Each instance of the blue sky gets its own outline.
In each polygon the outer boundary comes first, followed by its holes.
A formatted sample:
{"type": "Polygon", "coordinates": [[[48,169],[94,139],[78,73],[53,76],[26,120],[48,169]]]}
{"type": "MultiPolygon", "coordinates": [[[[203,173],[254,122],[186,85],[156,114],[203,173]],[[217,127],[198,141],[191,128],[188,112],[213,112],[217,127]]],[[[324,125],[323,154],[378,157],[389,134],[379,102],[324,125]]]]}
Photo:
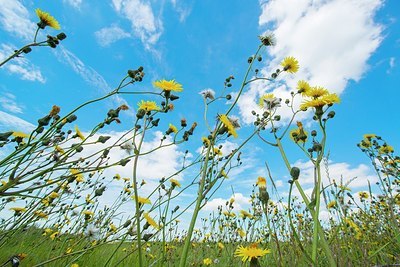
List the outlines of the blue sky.
{"type": "MultiPolygon", "coordinates": [[[[229,139],[225,149],[232,148],[250,133],[251,110],[255,108],[257,99],[262,93],[272,92],[284,98],[300,79],[308,80],[311,84],[323,86],[341,95],[342,104],[335,106],[336,116],[331,122],[328,131],[331,175],[350,178],[359,177],[355,184],[360,191],[369,178],[373,182],[375,178],[367,160],[356,146],[364,133],[375,133],[384,137],[395,149],[400,147],[398,109],[400,42],[399,1],[361,0],[357,1],[337,0],[213,1],[209,0],[199,1],[166,0],[161,1],[123,0],[95,1],[91,0],[31,1],[0,0],[0,58],[5,58],[10,52],[32,40],[37,20],[34,10],[38,8],[53,14],[68,37],[57,49],[37,48],[22,59],[12,61],[0,70],[0,131],[16,130],[27,131],[56,104],[65,112],[83,102],[103,95],[116,86],[127,70],[143,66],[146,74],[144,82],[137,86],[153,91],[152,81],[159,79],[174,79],[183,84],[184,90],[168,122],[177,124],[184,116],[189,122],[198,121],[199,128],[188,148],[195,154],[200,145],[200,136],[207,134],[202,117],[203,107],[200,91],[209,88],[217,92],[222,90],[225,78],[233,74],[236,78],[231,91],[235,93],[247,67],[247,58],[254,53],[259,43],[257,36],[272,31],[277,38],[277,45],[268,50],[259,69],[268,73],[276,68],[285,56],[295,56],[299,61],[301,70],[295,75],[283,74],[275,84],[256,84],[246,89],[242,99],[234,112],[242,124],[238,139],[229,139]]],[[[259,175],[266,176],[265,161],[269,164],[283,196],[287,190],[287,174],[277,152],[254,139],[243,152],[244,163],[226,182],[207,209],[211,210],[231,197],[231,186],[239,195],[238,208],[246,206],[251,186],[259,175]]],[[[107,111],[125,101],[131,108],[131,112],[122,116],[122,124],[109,129],[116,135],[131,127],[134,112],[141,97],[126,97],[111,99],[79,113],[78,126],[85,132],[103,119],[107,111]]],[[[150,179],[177,168],[184,148],[174,147],[158,155],[159,161],[143,163],[141,174],[150,179]],[[143,166],[159,166],[152,170],[143,166]]],[[[303,168],[306,174],[309,167],[293,143],[286,142],[291,162],[303,168]]],[[[212,109],[210,115],[224,112],[228,106],[222,103],[212,109]]],[[[314,126],[306,113],[301,119],[308,126],[314,126]]],[[[41,36],[59,33],[47,27],[41,36]]],[[[283,110],[283,120],[288,117],[283,110]]],[[[155,142],[157,136],[147,143],[155,142]]],[[[187,177],[181,176],[183,184],[187,177]]],[[[194,195],[189,191],[188,198],[194,195]]]]}

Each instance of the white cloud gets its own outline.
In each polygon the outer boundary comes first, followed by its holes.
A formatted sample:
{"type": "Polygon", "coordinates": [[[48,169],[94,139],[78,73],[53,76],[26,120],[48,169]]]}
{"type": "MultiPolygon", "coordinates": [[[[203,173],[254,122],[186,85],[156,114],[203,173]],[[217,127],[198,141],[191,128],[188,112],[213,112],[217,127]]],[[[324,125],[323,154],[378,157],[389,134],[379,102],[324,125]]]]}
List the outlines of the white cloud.
{"type": "Polygon", "coordinates": [[[79,9],[82,3],[82,0],[63,0],[63,2],[68,4],[75,8],[79,9]]]}
{"type": "Polygon", "coordinates": [[[28,11],[20,1],[10,0],[0,0],[0,24],[4,30],[24,39],[32,39],[36,28],[36,25],[29,20],[29,13],[28,11]]]}
{"type": "Polygon", "coordinates": [[[95,32],[95,36],[97,41],[101,46],[105,47],[119,40],[130,37],[131,35],[116,25],[113,25],[110,27],[103,28],[98,31],[95,32]]]}
{"type": "Polygon", "coordinates": [[[188,4],[184,1],[175,0],[171,0],[171,3],[175,11],[178,13],[180,22],[184,22],[186,19],[190,14],[192,10],[192,8],[186,5],[188,4]]]}
{"type": "Polygon", "coordinates": [[[30,132],[36,128],[34,125],[16,116],[7,113],[2,111],[0,111],[0,129],[2,129],[2,131],[15,131],[30,132]]]}
{"type": "MultiPolygon", "coordinates": [[[[13,74],[19,75],[20,78],[24,80],[34,81],[38,81],[45,84],[45,79],[41,73],[40,68],[31,63],[28,59],[22,56],[20,57],[14,58],[1,67],[4,68],[9,72],[13,74]]],[[[14,53],[15,47],[7,44],[1,44],[0,49],[0,61],[4,60],[14,53]]]]}
{"type": "MultiPolygon", "coordinates": [[[[238,104],[246,123],[252,122],[251,110],[255,108],[256,99],[267,90],[274,92],[280,97],[285,99],[289,92],[294,89],[298,80],[303,79],[307,80],[313,85],[321,85],[332,91],[340,94],[345,88],[349,80],[358,81],[368,69],[367,61],[377,48],[382,40],[382,26],[374,22],[374,15],[382,4],[381,0],[354,1],[342,0],[323,1],[301,0],[296,1],[290,0],[274,0],[261,2],[262,13],[259,18],[259,25],[272,27],[278,44],[268,50],[273,59],[262,69],[263,73],[268,75],[279,66],[279,62],[287,56],[294,56],[299,60],[300,70],[296,75],[283,74],[284,80],[278,79],[285,83],[277,89],[263,83],[250,87],[238,104]]],[[[286,110],[282,117],[287,119],[290,113],[286,110]]]]}
{"type": "MultiPolygon", "coordinates": [[[[352,167],[349,163],[343,162],[334,163],[333,161],[328,163],[329,176],[331,180],[335,179],[338,185],[343,178],[343,184],[345,184],[351,180],[354,179],[349,186],[352,188],[358,188],[368,186],[368,181],[372,184],[379,180],[376,175],[370,167],[364,164],[360,164],[357,166],[352,167]]],[[[308,188],[314,186],[314,165],[309,161],[305,162],[301,161],[296,161],[292,166],[298,167],[301,171],[299,179],[300,184],[312,191],[312,188],[308,188]]],[[[322,163],[321,168],[322,181],[325,186],[329,185],[329,181],[327,175],[325,171],[326,167],[324,163],[322,163]]]]}
{"type": "Polygon", "coordinates": [[[226,202],[230,200],[232,198],[236,199],[235,200],[233,204],[233,209],[234,211],[238,211],[243,209],[247,209],[250,205],[250,199],[249,197],[245,197],[242,193],[235,193],[230,197],[226,199],[220,198],[215,198],[208,202],[207,203],[202,210],[205,211],[217,211],[219,206],[225,207],[226,202]]]}
{"type": "Polygon", "coordinates": [[[388,68],[387,73],[390,73],[392,70],[396,65],[396,59],[395,57],[391,57],[389,60],[389,70],[388,68]]]}
{"type": "Polygon", "coordinates": [[[149,2],[143,2],[139,0],[113,0],[113,6],[116,11],[121,15],[130,21],[132,29],[134,35],[140,38],[146,49],[150,49],[156,43],[160,37],[163,31],[163,24],[160,18],[154,15],[153,10],[149,2]]]}
{"type": "Polygon", "coordinates": [[[14,113],[22,113],[22,106],[16,103],[15,98],[16,98],[15,95],[14,95],[10,93],[4,93],[3,96],[0,97],[0,104],[2,107],[4,109],[9,112],[14,113]]]}

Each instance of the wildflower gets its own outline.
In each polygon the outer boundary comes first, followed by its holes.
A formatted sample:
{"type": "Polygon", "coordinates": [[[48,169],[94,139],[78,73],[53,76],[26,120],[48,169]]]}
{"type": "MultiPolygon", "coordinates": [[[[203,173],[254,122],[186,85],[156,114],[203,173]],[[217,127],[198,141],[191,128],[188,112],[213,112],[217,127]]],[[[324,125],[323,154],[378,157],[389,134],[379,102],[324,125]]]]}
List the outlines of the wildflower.
{"type": "Polygon", "coordinates": [[[149,225],[156,229],[159,229],[159,226],[149,214],[150,213],[144,213],[143,215],[145,219],[148,224],[149,225]]]}
{"type": "Polygon", "coordinates": [[[180,189],[181,185],[176,179],[170,179],[171,185],[171,187],[176,188],[174,187],[179,187],[180,189]]]}
{"type": "MultiPolygon", "coordinates": [[[[307,140],[308,134],[307,132],[303,130],[302,126],[296,129],[292,129],[289,134],[290,138],[296,143],[301,142],[301,143],[305,143],[307,140]]],[[[300,124],[302,123],[298,122],[298,126],[300,124]]]]}
{"type": "Polygon", "coordinates": [[[236,249],[234,254],[236,258],[237,257],[242,257],[242,261],[244,262],[248,261],[250,262],[254,260],[257,260],[258,258],[270,253],[270,250],[268,249],[261,249],[257,247],[257,243],[255,243],[247,247],[241,246],[240,246],[236,249]]]}
{"type": "Polygon", "coordinates": [[[231,135],[235,137],[236,138],[238,136],[236,132],[235,128],[231,121],[225,114],[219,116],[219,120],[222,122],[223,126],[221,129],[222,133],[220,134],[226,133],[224,132],[228,131],[228,135],[231,135]]]}
{"type": "Polygon", "coordinates": [[[68,249],[67,247],[66,254],[68,254],[72,253],[73,249],[72,251],[72,248],[69,247],[68,249]]]}
{"type": "Polygon", "coordinates": [[[56,192],[54,191],[50,193],[48,197],[51,199],[55,199],[55,198],[59,197],[59,194],[56,192]]]}
{"type": "Polygon", "coordinates": [[[209,99],[214,100],[215,98],[215,92],[211,89],[208,89],[201,91],[200,94],[203,95],[204,99],[209,99]]]}
{"type": "Polygon", "coordinates": [[[340,103],[340,98],[335,94],[327,94],[325,95],[315,99],[309,100],[304,102],[300,105],[300,109],[305,110],[310,107],[319,108],[317,107],[322,107],[325,105],[331,105],[335,103],[340,103]]]}
{"type": "Polygon", "coordinates": [[[358,192],[359,197],[361,201],[365,200],[365,199],[369,198],[369,194],[367,192],[361,191],[362,192],[358,192]]]}
{"type": "Polygon", "coordinates": [[[203,143],[203,144],[206,148],[211,145],[211,141],[206,137],[202,137],[201,139],[203,143]]]}
{"type": "Polygon", "coordinates": [[[369,140],[373,138],[376,138],[376,134],[365,134],[363,135],[364,139],[369,140]]]}
{"type": "Polygon", "coordinates": [[[261,42],[264,46],[274,46],[276,43],[276,39],[273,33],[270,34],[262,36],[258,36],[261,42]]]}
{"type": "Polygon", "coordinates": [[[240,236],[243,238],[246,236],[246,232],[240,228],[237,230],[237,232],[239,235],[240,236]]]}
{"type": "Polygon", "coordinates": [[[76,263],[75,263],[70,266],[71,267],[78,267],[80,266],[76,263]]]}
{"type": "Polygon", "coordinates": [[[330,209],[336,207],[337,203],[336,200],[334,200],[330,201],[327,205],[327,208],[330,209]]]}
{"type": "Polygon", "coordinates": [[[227,217],[236,217],[236,214],[232,212],[224,211],[223,214],[227,217]]]}
{"type": "Polygon", "coordinates": [[[142,101],[138,103],[139,109],[141,109],[147,111],[155,111],[160,110],[160,107],[158,107],[155,101],[146,101],[142,100],[142,101]]]}
{"type": "Polygon", "coordinates": [[[55,232],[50,235],[50,239],[53,240],[57,237],[58,237],[59,233],[57,230],[56,232],[55,232]]]}
{"type": "Polygon", "coordinates": [[[393,147],[389,145],[384,144],[384,145],[380,147],[378,151],[380,155],[381,154],[386,154],[393,153],[394,151],[393,147]]]}
{"type": "Polygon", "coordinates": [[[36,13],[40,20],[37,24],[40,29],[44,29],[47,25],[48,26],[57,30],[61,29],[60,28],[60,26],[57,20],[52,16],[50,14],[39,9],[35,9],[36,13]]]}
{"type": "Polygon", "coordinates": [[[75,180],[77,182],[83,182],[84,180],[83,174],[79,172],[81,171],[77,169],[70,169],[70,173],[74,176],[76,177],[75,180]]]}
{"type": "Polygon", "coordinates": [[[85,214],[85,220],[87,220],[92,219],[90,218],[94,216],[94,212],[89,210],[85,210],[86,211],[83,211],[84,216],[85,214]]]}
{"type": "Polygon", "coordinates": [[[329,94],[328,90],[325,89],[325,88],[318,86],[317,86],[309,89],[305,94],[305,95],[315,99],[329,94]]]}
{"type": "Polygon", "coordinates": [[[86,139],[85,138],[81,131],[79,129],[77,125],[75,125],[75,130],[76,134],[75,136],[80,138],[82,141],[86,139]]]}
{"type": "Polygon", "coordinates": [[[109,227],[110,227],[110,231],[112,232],[116,232],[117,230],[117,228],[112,222],[109,227]]]}
{"type": "Polygon", "coordinates": [[[46,228],[43,233],[42,236],[45,236],[50,234],[54,231],[52,229],[48,228],[46,228]]]}
{"type": "Polygon", "coordinates": [[[25,138],[29,137],[29,135],[22,132],[13,132],[12,135],[13,136],[17,138],[25,138]]]}
{"type": "Polygon", "coordinates": [[[222,156],[223,155],[221,150],[219,148],[215,147],[214,147],[213,151],[215,155],[222,156]]]}
{"type": "Polygon", "coordinates": [[[284,69],[283,70],[288,72],[291,73],[295,73],[297,72],[299,68],[299,64],[297,60],[293,57],[289,56],[290,57],[286,57],[281,63],[281,65],[284,69]]]}
{"type": "Polygon", "coordinates": [[[265,108],[269,110],[282,106],[280,104],[281,100],[280,98],[276,98],[273,94],[265,94],[259,98],[259,105],[261,108],[265,108]]]}
{"type": "Polygon", "coordinates": [[[243,219],[247,218],[252,219],[253,217],[253,215],[248,212],[244,210],[240,210],[240,217],[245,218],[243,219]]]}
{"type": "Polygon", "coordinates": [[[167,136],[168,135],[173,132],[174,133],[176,134],[178,131],[177,127],[172,124],[169,124],[169,127],[167,131],[166,132],[167,136]]]}
{"type": "Polygon", "coordinates": [[[156,81],[152,84],[156,87],[161,89],[165,91],[172,91],[179,92],[183,91],[182,85],[178,83],[173,79],[168,81],[164,79],[162,80],[156,81]]]}
{"type": "Polygon", "coordinates": [[[304,81],[305,80],[302,80],[298,81],[297,85],[298,93],[300,93],[304,96],[308,96],[308,94],[307,94],[310,90],[311,88],[308,82],[304,81]]]}
{"type": "Polygon", "coordinates": [[[15,215],[18,215],[22,213],[27,211],[27,209],[22,207],[13,207],[9,209],[15,212],[15,215]]]}
{"type": "Polygon", "coordinates": [[[63,154],[65,153],[64,148],[63,150],[60,146],[56,145],[58,146],[55,146],[55,150],[60,153],[63,154]]]}
{"type": "Polygon", "coordinates": [[[120,180],[121,178],[122,177],[118,174],[116,174],[113,178],[113,179],[120,180]]]}
{"type": "MultiPolygon", "coordinates": [[[[146,204],[151,204],[151,203],[150,199],[146,198],[145,198],[138,196],[138,200],[137,198],[138,203],[143,204],[141,205],[146,204]]],[[[132,198],[133,199],[135,200],[135,198],[133,195],[132,198]]]]}
{"type": "Polygon", "coordinates": [[[213,262],[210,258],[206,258],[204,259],[203,260],[203,264],[207,266],[212,264],[213,262]]]}
{"type": "Polygon", "coordinates": [[[36,216],[42,219],[48,219],[48,215],[44,212],[42,210],[38,210],[34,212],[35,216],[36,216]]]}
{"type": "Polygon", "coordinates": [[[257,178],[257,180],[256,185],[260,188],[266,188],[266,180],[265,178],[260,176],[260,177],[257,178]]]}
{"type": "MultiPolygon", "coordinates": [[[[96,225],[90,224],[89,224],[85,230],[85,232],[86,236],[87,236],[92,239],[96,239],[97,239],[99,231],[99,229],[94,226],[96,225]]],[[[97,241],[95,240],[92,242],[92,246],[96,245],[97,243],[97,241]]]]}

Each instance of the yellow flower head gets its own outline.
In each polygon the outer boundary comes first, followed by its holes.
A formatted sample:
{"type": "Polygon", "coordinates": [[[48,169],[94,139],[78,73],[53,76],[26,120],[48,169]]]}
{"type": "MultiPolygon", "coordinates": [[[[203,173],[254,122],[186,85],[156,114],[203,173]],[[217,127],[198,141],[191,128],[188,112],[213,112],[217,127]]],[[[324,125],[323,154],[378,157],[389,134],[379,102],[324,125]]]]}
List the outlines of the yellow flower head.
{"type": "Polygon", "coordinates": [[[43,29],[47,26],[48,26],[57,30],[61,29],[60,28],[60,26],[57,20],[52,16],[48,13],[43,11],[38,8],[38,9],[35,10],[38,17],[39,17],[40,21],[41,22],[37,23],[38,27],[42,29],[43,29]]]}
{"type": "Polygon", "coordinates": [[[260,97],[258,105],[262,108],[264,107],[264,102],[265,104],[264,100],[273,100],[275,98],[274,94],[270,93],[269,94],[265,94],[260,97]]]}
{"type": "Polygon", "coordinates": [[[307,96],[307,93],[310,91],[311,87],[308,82],[304,81],[305,80],[300,80],[299,82],[298,80],[297,86],[298,92],[302,94],[303,96],[307,96]]]}
{"type": "Polygon", "coordinates": [[[138,103],[139,109],[141,109],[147,111],[156,111],[161,109],[157,106],[157,105],[155,101],[148,101],[140,100],[142,101],[138,103]]]}
{"type": "MultiPolygon", "coordinates": [[[[138,197],[137,201],[141,204],[151,204],[151,203],[150,199],[146,198],[145,198],[138,196],[138,197]]],[[[133,199],[135,200],[135,198],[133,195],[132,198],[133,199]]]]}
{"type": "Polygon", "coordinates": [[[380,147],[378,151],[380,155],[381,154],[387,154],[392,153],[394,152],[394,148],[392,146],[388,145],[384,145],[380,147]]]}
{"type": "Polygon", "coordinates": [[[177,132],[178,134],[178,130],[177,127],[172,124],[169,124],[168,132],[172,132],[176,134],[177,132]]]}
{"type": "Polygon", "coordinates": [[[26,212],[27,209],[22,207],[14,207],[9,209],[12,210],[16,213],[21,213],[26,212]]]}
{"type": "Polygon", "coordinates": [[[240,228],[237,230],[237,231],[240,237],[241,236],[243,239],[246,235],[246,232],[240,228]]]}
{"type": "Polygon", "coordinates": [[[270,253],[270,250],[266,249],[262,249],[258,248],[256,243],[249,246],[248,247],[240,246],[236,249],[234,254],[236,258],[237,257],[241,257],[243,262],[249,261],[249,263],[252,259],[256,259],[270,253]]]}
{"type": "Polygon", "coordinates": [[[159,226],[149,214],[150,213],[144,213],[143,215],[146,220],[147,223],[151,226],[156,229],[159,229],[159,226]]]}
{"type": "Polygon", "coordinates": [[[14,132],[13,131],[12,136],[16,137],[25,138],[29,137],[29,135],[22,132],[14,132]]]}
{"type": "Polygon", "coordinates": [[[224,114],[219,116],[219,120],[223,123],[223,126],[227,128],[228,133],[236,138],[238,137],[238,135],[233,124],[229,118],[225,115],[224,114]]]}
{"type": "Polygon", "coordinates": [[[79,137],[82,141],[86,139],[85,138],[81,131],[79,129],[77,125],[75,125],[76,138],[77,137],[79,137]]]}
{"type": "Polygon", "coordinates": [[[207,147],[211,145],[211,141],[206,137],[203,136],[201,139],[205,147],[207,147]]]}
{"type": "Polygon", "coordinates": [[[166,81],[168,80],[163,79],[163,80],[156,81],[152,84],[156,87],[161,89],[165,91],[172,91],[179,92],[183,91],[182,85],[176,82],[173,78],[173,80],[166,81]]]}
{"type": "Polygon", "coordinates": [[[289,137],[296,143],[305,143],[307,141],[308,133],[301,128],[296,128],[298,129],[292,129],[289,134],[289,137]]]}
{"type": "Polygon", "coordinates": [[[173,187],[179,187],[180,189],[181,185],[176,179],[170,179],[171,185],[173,187]]]}
{"type": "Polygon", "coordinates": [[[373,138],[376,138],[376,134],[365,134],[363,135],[364,139],[369,140],[373,138]]]}
{"type": "Polygon", "coordinates": [[[260,177],[257,178],[257,180],[256,185],[260,188],[266,188],[266,180],[265,178],[260,176],[260,177]]]}
{"type": "Polygon", "coordinates": [[[240,217],[245,218],[251,218],[249,219],[253,218],[253,215],[248,212],[244,210],[240,210],[240,217]]]}
{"type": "Polygon", "coordinates": [[[281,63],[281,65],[284,69],[284,71],[291,73],[296,73],[298,71],[299,67],[299,65],[298,60],[293,57],[289,56],[290,57],[286,57],[281,63]]]}
{"type": "Polygon", "coordinates": [[[213,151],[215,155],[220,156],[222,156],[223,155],[221,150],[217,147],[214,147],[213,151]]]}
{"type": "Polygon", "coordinates": [[[310,100],[304,102],[300,105],[300,109],[305,110],[308,108],[313,107],[313,108],[322,107],[325,105],[331,105],[335,103],[340,103],[340,98],[335,94],[328,94],[318,98],[310,100]]]}
{"type": "Polygon", "coordinates": [[[320,98],[318,97],[324,96],[329,94],[328,90],[320,86],[316,86],[316,87],[309,88],[311,89],[307,91],[306,96],[307,96],[311,97],[315,99],[316,98],[320,98]]]}
{"type": "Polygon", "coordinates": [[[327,205],[327,208],[330,209],[336,207],[337,203],[336,200],[334,200],[330,201],[327,205]]]}
{"type": "Polygon", "coordinates": [[[52,199],[54,199],[60,196],[59,195],[58,193],[53,191],[53,192],[50,193],[48,197],[52,199]]]}
{"type": "Polygon", "coordinates": [[[207,266],[211,265],[213,262],[210,258],[206,258],[204,259],[203,260],[203,264],[207,266]]]}
{"type": "Polygon", "coordinates": [[[358,194],[361,200],[367,199],[369,196],[369,194],[367,192],[363,191],[359,192],[358,193],[358,194]]]}

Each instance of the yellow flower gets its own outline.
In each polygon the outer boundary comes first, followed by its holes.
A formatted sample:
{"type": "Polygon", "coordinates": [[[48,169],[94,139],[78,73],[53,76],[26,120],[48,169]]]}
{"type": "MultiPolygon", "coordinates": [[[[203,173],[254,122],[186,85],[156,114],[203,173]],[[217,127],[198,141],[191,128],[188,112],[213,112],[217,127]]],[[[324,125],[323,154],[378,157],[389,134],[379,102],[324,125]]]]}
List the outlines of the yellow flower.
{"type": "Polygon", "coordinates": [[[59,235],[59,232],[57,231],[55,232],[50,235],[50,239],[53,240],[59,235]]]}
{"type": "Polygon", "coordinates": [[[388,145],[384,145],[380,147],[378,151],[380,155],[381,154],[387,154],[392,153],[394,152],[394,148],[392,146],[388,145]]]}
{"type": "Polygon", "coordinates": [[[53,192],[50,193],[48,197],[51,199],[54,199],[60,196],[59,195],[58,193],[53,191],[53,192]]]}
{"type": "Polygon", "coordinates": [[[172,91],[179,92],[183,91],[182,85],[176,82],[173,78],[173,80],[166,81],[168,80],[163,79],[163,80],[156,81],[152,84],[156,87],[161,89],[165,91],[172,91]]]}
{"type": "Polygon", "coordinates": [[[335,103],[340,103],[340,98],[335,94],[328,94],[321,97],[303,102],[300,106],[300,109],[305,110],[310,107],[316,108],[318,107],[322,107],[325,105],[331,105],[335,103]]]}
{"type": "Polygon", "coordinates": [[[215,155],[222,156],[223,155],[221,150],[219,148],[215,147],[214,147],[213,151],[215,155]]]}
{"type": "Polygon", "coordinates": [[[172,133],[170,132],[174,132],[176,134],[178,131],[177,127],[172,124],[169,124],[169,127],[167,132],[172,133]]]}
{"type": "Polygon", "coordinates": [[[68,249],[67,247],[66,254],[68,254],[72,253],[73,249],[72,251],[72,248],[69,247],[68,249]]]}
{"type": "Polygon", "coordinates": [[[260,177],[257,178],[257,180],[256,185],[260,188],[266,188],[266,180],[265,178],[260,176],[260,177]]]}
{"type": "Polygon", "coordinates": [[[237,231],[240,237],[241,236],[243,239],[246,235],[246,232],[240,228],[237,230],[237,231]]]}
{"type": "Polygon", "coordinates": [[[159,229],[159,226],[149,214],[150,213],[144,213],[143,215],[146,220],[146,222],[154,228],[157,229],[159,229]]]}
{"type": "Polygon", "coordinates": [[[206,137],[203,136],[201,139],[205,147],[207,147],[211,145],[211,141],[206,137]]]}
{"type": "Polygon", "coordinates": [[[330,93],[325,88],[318,86],[314,87],[313,87],[306,92],[305,95],[314,98],[318,98],[322,96],[328,95],[330,93]]]}
{"type": "Polygon", "coordinates": [[[116,232],[117,231],[117,227],[112,223],[110,225],[110,231],[112,232],[116,232]]]}
{"type": "Polygon", "coordinates": [[[63,149],[59,146],[55,146],[55,150],[60,153],[63,154],[65,153],[64,149],[63,149]]]}
{"type": "Polygon", "coordinates": [[[52,229],[48,228],[46,228],[43,233],[42,236],[45,236],[50,234],[54,231],[52,229]]]}
{"type": "Polygon", "coordinates": [[[210,258],[207,258],[203,259],[203,264],[207,266],[212,264],[213,263],[211,259],[210,258]]]}
{"type": "Polygon", "coordinates": [[[44,212],[42,210],[38,210],[33,213],[36,215],[36,216],[41,218],[42,219],[48,219],[48,215],[44,212]]]}
{"type": "Polygon", "coordinates": [[[12,136],[17,137],[24,138],[28,138],[29,136],[29,135],[22,132],[14,132],[13,131],[12,136]]]}
{"type": "Polygon", "coordinates": [[[228,217],[236,217],[236,214],[232,212],[224,211],[223,214],[228,217]]]}
{"type": "Polygon", "coordinates": [[[248,212],[244,210],[240,210],[240,217],[245,218],[251,218],[249,219],[253,218],[253,215],[248,212]]]}
{"type": "Polygon", "coordinates": [[[363,200],[369,198],[369,194],[367,192],[361,191],[362,192],[358,192],[358,193],[360,200],[363,200]]]}
{"type": "Polygon", "coordinates": [[[57,20],[52,16],[50,14],[39,9],[35,9],[36,13],[40,20],[41,21],[37,24],[39,28],[43,29],[47,26],[51,27],[57,30],[61,29],[60,28],[60,26],[57,20]]]}
{"type": "Polygon", "coordinates": [[[27,211],[27,209],[22,207],[13,207],[9,209],[12,210],[16,213],[22,213],[27,211]]]}
{"type": "Polygon", "coordinates": [[[84,212],[83,210],[83,214],[88,217],[90,218],[91,217],[94,215],[94,212],[89,210],[85,210],[84,212]]]}
{"type": "Polygon", "coordinates": [[[173,187],[179,187],[180,189],[181,185],[176,179],[170,179],[171,185],[173,187]]]}
{"type": "Polygon", "coordinates": [[[242,257],[242,261],[244,262],[249,261],[249,263],[252,259],[256,259],[270,253],[270,250],[266,249],[262,249],[258,248],[256,243],[247,247],[241,246],[240,246],[235,250],[235,254],[234,252],[235,257],[242,257]]]}
{"type": "Polygon", "coordinates": [[[297,72],[299,68],[299,64],[297,60],[293,57],[289,56],[290,57],[286,57],[281,63],[281,65],[284,69],[283,70],[288,72],[291,73],[295,73],[297,72]]]}
{"type": "Polygon", "coordinates": [[[223,123],[224,127],[227,129],[228,133],[236,138],[238,137],[238,134],[237,134],[234,126],[231,121],[225,114],[219,116],[219,120],[223,123]]]}
{"type": "Polygon", "coordinates": [[[272,94],[265,94],[260,97],[258,105],[262,108],[264,107],[264,102],[265,104],[264,100],[271,100],[275,98],[274,94],[270,93],[272,94]]]}
{"type": "Polygon", "coordinates": [[[336,207],[337,203],[336,200],[334,200],[330,201],[327,205],[327,208],[330,209],[336,207]]]}
{"type": "Polygon", "coordinates": [[[120,180],[121,178],[122,177],[118,174],[116,174],[113,178],[117,180],[120,180]]]}
{"type": "Polygon", "coordinates": [[[141,109],[147,111],[156,111],[161,109],[157,106],[157,105],[155,101],[148,101],[140,100],[142,101],[138,103],[139,109],[141,109]]]}
{"type": "Polygon", "coordinates": [[[71,267],[78,267],[80,266],[76,263],[75,263],[70,266],[71,267]]]}
{"type": "Polygon", "coordinates": [[[308,82],[304,81],[305,80],[300,80],[299,82],[298,80],[297,86],[298,92],[302,94],[303,96],[307,96],[307,93],[310,91],[311,87],[308,82]]]}
{"type": "Polygon", "coordinates": [[[363,135],[364,139],[365,139],[369,140],[373,138],[376,138],[376,134],[365,134],[363,135]]]}
{"type": "Polygon", "coordinates": [[[85,138],[81,131],[79,129],[77,125],[75,125],[76,138],[77,137],[79,137],[82,141],[86,139],[85,138]]]}
{"type": "Polygon", "coordinates": [[[75,180],[77,182],[83,182],[84,180],[83,174],[79,172],[81,171],[77,169],[70,169],[70,173],[74,176],[76,177],[75,180]]]}
{"type": "MultiPolygon", "coordinates": [[[[141,204],[151,204],[151,203],[150,199],[146,198],[145,198],[138,196],[138,197],[137,201],[141,204]]],[[[133,199],[135,200],[135,198],[133,195],[132,198],[133,199]]]]}

